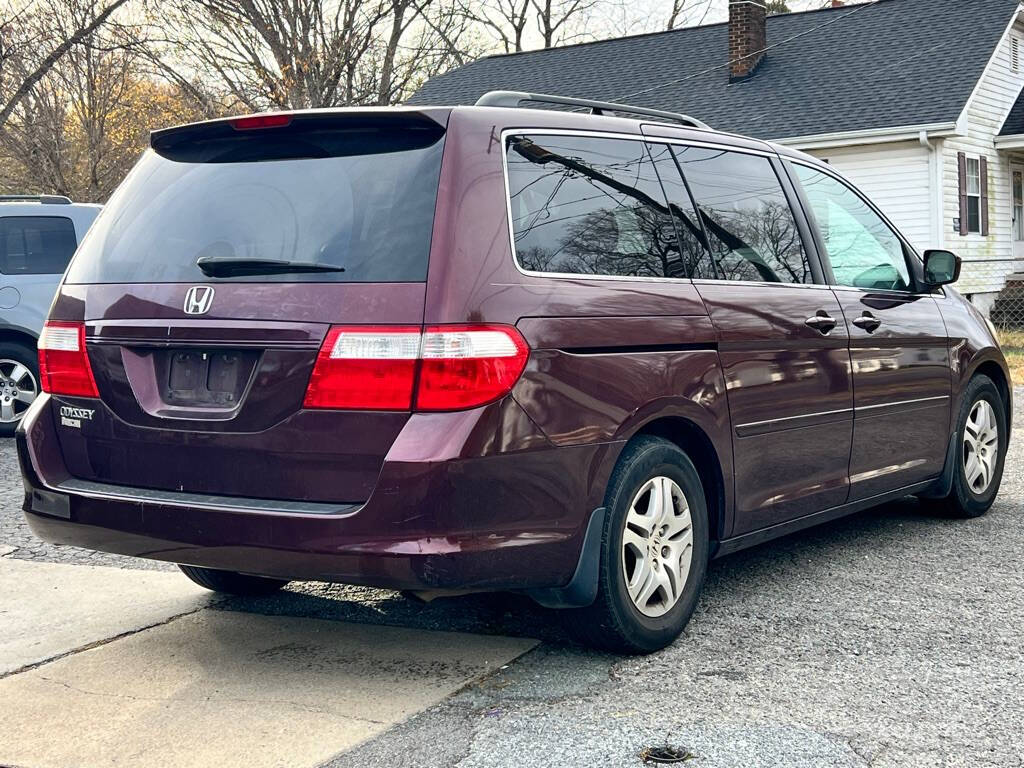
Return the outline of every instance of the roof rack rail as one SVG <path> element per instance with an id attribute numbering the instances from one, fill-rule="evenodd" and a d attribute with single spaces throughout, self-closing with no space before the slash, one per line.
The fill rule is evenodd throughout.
<path id="1" fill-rule="evenodd" d="M 34 195 L 26 194 L 22 195 L 10 194 L 5 195 L 0 195 L 0 202 L 38 202 L 42 204 L 72 204 L 71 199 L 66 196 L 58 195 Z"/>
<path id="2" fill-rule="evenodd" d="M 520 106 L 522 102 L 532 102 L 588 108 L 591 114 L 599 115 L 609 112 L 647 116 L 679 123 L 689 127 L 710 130 L 710 126 L 695 118 L 683 114 L 616 103 L 543 94 L 513 91 L 489 91 L 476 101 L 475 106 L 504 107 L 514 108 Z"/>

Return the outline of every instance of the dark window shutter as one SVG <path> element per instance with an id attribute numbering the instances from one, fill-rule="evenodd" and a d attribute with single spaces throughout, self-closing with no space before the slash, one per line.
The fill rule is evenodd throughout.
<path id="1" fill-rule="evenodd" d="M 981 221 L 980 226 L 982 236 L 989 236 L 989 213 L 988 190 L 988 176 L 987 159 L 983 155 L 980 159 L 980 217 Z"/>
<path id="2" fill-rule="evenodd" d="M 966 155 L 963 151 L 958 154 L 958 181 L 959 203 L 959 215 L 960 219 L 959 234 L 965 237 L 968 233 L 968 217 L 967 184 Z"/>

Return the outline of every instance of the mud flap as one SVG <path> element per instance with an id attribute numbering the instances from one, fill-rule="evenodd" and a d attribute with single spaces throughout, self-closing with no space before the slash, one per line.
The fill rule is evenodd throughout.
<path id="1" fill-rule="evenodd" d="M 955 431 L 950 437 L 942 474 L 936 479 L 935 484 L 917 496 L 928 499 L 940 499 L 948 497 L 952 490 L 957 464 L 956 447 L 958 431 Z"/>
<path id="2" fill-rule="evenodd" d="M 591 605 L 597 597 L 600 560 L 601 541 L 606 510 L 602 507 L 593 511 L 587 526 L 579 560 L 573 575 L 569 582 L 563 587 L 527 590 L 527 594 L 544 608 L 579 608 Z"/>

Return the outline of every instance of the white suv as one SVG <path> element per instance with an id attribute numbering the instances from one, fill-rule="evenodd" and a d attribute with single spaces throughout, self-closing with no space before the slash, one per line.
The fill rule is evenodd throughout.
<path id="1" fill-rule="evenodd" d="M 102 208 L 98 205 L 72 203 L 67 197 L 40 195 L 0 195 L 0 436 L 12 436 L 22 415 L 39 391 L 36 343 L 57 287 L 74 251 Z"/>

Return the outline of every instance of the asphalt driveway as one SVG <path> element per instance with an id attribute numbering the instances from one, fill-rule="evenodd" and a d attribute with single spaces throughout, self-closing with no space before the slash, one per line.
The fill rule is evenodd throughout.
<path id="1" fill-rule="evenodd" d="M 1024 644 L 1021 633 L 1024 622 L 1024 443 L 1019 430 L 1011 446 L 1000 498 L 988 517 L 972 522 L 927 517 L 913 500 L 896 503 L 717 561 L 712 564 L 704 597 L 684 637 L 665 651 L 643 658 L 615 658 L 576 647 L 565 637 L 555 615 L 513 596 L 453 598 L 421 605 L 388 591 L 301 583 L 272 598 L 216 601 L 200 609 L 206 614 L 276 616 L 275 631 L 286 632 L 303 619 L 541 639 L 539 646 L 405 720 L 344 752 L 327 744 L 314 754 L 334 754 L 330 766 L 488 766 L 639 766 L 645 748 L 668 746 L 693 755 L 692 766 L 1017 766 L 1024 765 Z M 29 535 L 18 512 L 21 491 L 11 442 L 0 444 L 0 551 L 15 560 L 170 570 L 165 564 L 148 564 L 41 544 Z M 1016 422 L 1022 424 L 1024 390 L 1017 389 Z M 148 652 L 136 642 L 127 658 Z"/>

